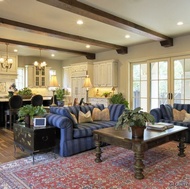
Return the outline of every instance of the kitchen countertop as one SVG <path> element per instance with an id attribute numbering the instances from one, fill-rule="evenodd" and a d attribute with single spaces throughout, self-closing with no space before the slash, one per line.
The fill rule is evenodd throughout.
<path id="1" fill-rule="evenodd" d="M 9 98 L 7 97 L 0 97 L 0 102 L 9 102 Z M 50 96 L 45 96 L 44 95 L 43 100 L 51 100 L 52 97 Z M 31 97 L 30 99 L 23 99 L 23 101 L 31 101 Z"/>

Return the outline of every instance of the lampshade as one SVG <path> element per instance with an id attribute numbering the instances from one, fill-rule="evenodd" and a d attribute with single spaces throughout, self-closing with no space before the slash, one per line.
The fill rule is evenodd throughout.
<path id="1" fill-rule="evenodd" d="M 52 75 L 50 81 L 50 87 L 58 87 L 59 85 L 58 84 L 56 75 Z"/>
<path id="2" fill-rule="evenodd" d="M 87 88 L 87 89 L 91 87 L 92 87 L 91 81 L 88 75 L 87 75 L 84 81 L 83 88 Z"/>

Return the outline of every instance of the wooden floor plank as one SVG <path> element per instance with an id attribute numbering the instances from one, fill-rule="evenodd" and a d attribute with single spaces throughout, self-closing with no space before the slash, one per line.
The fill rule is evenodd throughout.
<path id="1" fill-rule="evenodd" d="M 15 156 L 14 155 L 14 140 L 13 131 L 8 129 L 5 129 L 0 127 L 0 163 L 3 163 L 11 161 L 25 157 L 30 156 L 27 153 L 23 152 L 19 149 L 17 148 Z"/>

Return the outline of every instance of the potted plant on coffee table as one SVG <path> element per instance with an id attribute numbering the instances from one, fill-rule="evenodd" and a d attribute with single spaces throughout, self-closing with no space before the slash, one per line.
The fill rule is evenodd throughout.
<path id="1" fill-rule="evenodd" d="M 153 116 L 149 113 L 141 111 L 141 108 L 139 107 L 132 110 L 126 108 L 122 114 L 118 119 L 118 121 L 115 127 L 117 129 L 122 128 L 126 128 L 124 127 L 128 126 L 128 128 L 132 130 L 132 137 L 135 138 L 143 138 L 144 130 L 146 127 L 146 123 L 149 122 L 153 124 L 154 124 L 154 116 Z"/>
<path id="2" fill-rule="evenodd" d="M 23 106 L 19 109 L 18 114 L 19 117 L 18 121 L 25 121 L 25 125 L 28 126 L 33 125 L 33 121 L 32 123 L 34 117 L 42 117 L 46 112 L 46 111 L 43 106 L 33 106 L 30 104 L 26 104 L 28 105 Z"/>

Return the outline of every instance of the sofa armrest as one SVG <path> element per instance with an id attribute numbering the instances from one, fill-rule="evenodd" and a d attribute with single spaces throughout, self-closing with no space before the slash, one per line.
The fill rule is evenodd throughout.
<path id="1" fill-rule="evenodd" d="M 152 109 L 150 112 L 150 114 L 154 116 L 155 120 L 155 122 L 159 122 L 162 118 L 163 120 L 162 115 L 162 113 L 160 108 L 154 108 L 156 109 Z"/>
<path id="2" fill-rule="evenodd" d="M 74 125 L 73 127 L 73 123 L 72 120 L 71 120 L 67 117 L 55 114 L 50 113 L 46 115 L 47 124 L 50 125 L 54 126 L 61 129 L 65 129 L 72 128 L 73 130 Z"/>

